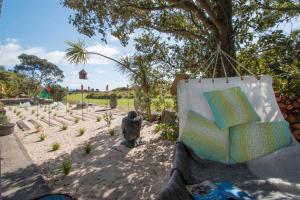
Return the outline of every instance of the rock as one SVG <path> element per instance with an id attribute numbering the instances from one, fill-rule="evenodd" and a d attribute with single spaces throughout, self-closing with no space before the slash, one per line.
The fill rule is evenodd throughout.
<path id="1" fill-rule="evenodd" d="M 300 123 L 295 123 L 297 124 L 293 124 L 292 127 L 293 129 L 300 130 Z"/>
<path id="2" fill-rule="evenodd" d="M 177 116 L 176 112 L 167 110 L 163 110 L 165 111 L 162 111 L 161 118 L 161 123 L 169 125 L 176 125 L 176 122 Z"/>
<path id="3" fill-rule="evenodd" d="M 136 142 L 140 136 L 141 125 L 142 123 L 142 118 L 134 111 L 130 111 L 127 116 L 122 119 L 122 126 L 121 124 L 122 132 L 123 136 L 125 140 L 121 143 L 129 148 L 133 148 L 135 146 Z"/>
<path id="4" fill-rule="evenodd" d="M 109 101 L 110 105 L 110 108 L 113 109 L 117 107 L 117 97 L 115 96 L 111 96 L 110 99 L 110 103 Z"/>

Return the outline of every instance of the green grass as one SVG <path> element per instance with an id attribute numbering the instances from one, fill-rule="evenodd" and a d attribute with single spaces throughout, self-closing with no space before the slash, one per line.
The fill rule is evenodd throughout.
<path id="1" fill-rule="evenodd" d="M 124 111 L 128 111 L 128 103 L 129 105 L 129 110 L 133 110 L 134 108 L 134 99 L 122 98 L 123 99 L 118 99 L 118 103 L 117 108 Z M 86 99 L 87 93 L 84 93 L 83 96 L 83 101 L 96 104 L 102 107 L 109 106 L 109 100 L 105 99 Z M 68 98 L 68 103 L 73 104 L 75 104 L 81 102 L 82 98 L 81 93 L 71 93 L 73 94 L 69 94 L 67 98 Z M 168 102 L 174 104 L 173 99 L 169 98 L 169 100 L 167 97 L 166 102 Z"/>
<path id="2" fill-rule="evenodd" d="M 61 168 L 64 174 L 67 175 L 69 174 L 72 168 L 72 164 L 70 160 L 64 160 L 62 163 Z"/>
<path id="3" fill-rule="evenodd" d="M 90 143 L 86 143 L 84 146 L 84 151 L 87 155 L 88 154 L 91 152 L 92 148 L 91 144 Z"/>
<path id="4" fill-rule="evenodd" d="M 45 140 L 46 139 L 46 135 L 42 133 L 39 135 L 39 140 L 38 141 L 40 142 Z"/>
<path id="5" fill-rule="evenodd" d="M 80 128 L 78 132 L 79 133 L 78 136 L 81 136 L 85 133 L 86 129 L 84 128 Z"/>
<path id="6" fill-rule="evenodd" d="M 60 144 L 58 143 L 53 143 L 51 146 L 51 150 L 54 151 L 58 150 L 60 148 Z"/>

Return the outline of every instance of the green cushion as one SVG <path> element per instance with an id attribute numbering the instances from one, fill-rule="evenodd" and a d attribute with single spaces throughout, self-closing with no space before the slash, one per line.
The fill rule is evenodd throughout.
<path id="1" fill-rule="evenodd" d="M 230 163 L 242 163 L 259 157 L 265 155 L 269 154 L 283 147 L 288 146 L 292 143 L 292 139 L 291 134 L 289 128 L 289 124 L 285 121 L 277 121 L 275 122 L 263 122 L 265 123 L 257 122 L 253 122 L 241 125 L 235 126 L 230 128 Z"/>
<path id="2" fill-rule="evenodd" d="M 228 128 L 237 125 L 250 122 L 256 121 L 260 121 L 260 118 L 251 105 L 246 96 L 241 90 L 240 87 L 235 87 L 224 90 L 217 90 L 203 93 L 207 100 L 215 119 L 216 123 L 219 128 Z"/>
<path id="3" fill-rule="evenodd" d="M 228 145 L 229 141 L 229 129 L 224 129 L 222 130 L 217 127 L 214 121 L 211 121 L 203 117 L 199 114 L 190 110 L 187 115 L 187 120 L 184 128 L 179 140 L 192 149 L 200 158 L 205 159 L 216 161 L 223 163 L 228 163 L 228 155 L 229 149 Z"/>

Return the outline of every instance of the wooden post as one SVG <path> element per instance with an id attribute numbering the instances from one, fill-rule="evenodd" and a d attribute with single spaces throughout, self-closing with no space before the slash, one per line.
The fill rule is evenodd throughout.
<path id="1" fill-rule="evenodd" d="M 81 106 L 82 104 L 81 108 L 82 106 L 82 121 L 83 119 L 83 85 L 81 85 L 81 91 L 82 97 L 82 101 Z"/>
<path id="2" fill-rule="evenodd" d="M 108 104 L 108 91 L 109 87 L 110 86 L 106 85 L 106 93 L 107 99 L 106 103 L 107 105 L 105 106 L 109 107 Z"/>

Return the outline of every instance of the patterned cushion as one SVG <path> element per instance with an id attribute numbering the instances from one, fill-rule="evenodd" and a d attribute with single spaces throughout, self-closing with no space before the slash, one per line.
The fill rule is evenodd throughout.
<path id="1" fill-rule="evenodd" d="M 235 126 L 230 129 L 230 163 L 240 163 L 248 161 L 259 157 L 265 155 L 269 154 L 281 148 L 289 145 L 292 143 L 292 139 L 291 134 L 289 128 L 289 124 L 285 121 L 278 121 L 274 122 L 263 122 L 265 123 L 257 122 L 253 122 L 241 125 Z"/>
<path id="2" fill-rule="evenodd" d="M 244 123 L 256 121 L 260 121 L 260 118 L 251 105 L 246 96 L 242 91 L 240 87 L 235 87 L 224 90 L 217 90 L 203 93 L 206 98 L 214 116 L 216 123 L 219 128 L 227 128 Z"/>
<path id="3" fill-rule="evenodd" d="M 196 154 L 203 159 L 207 159 L 224 163 L 228 163 L 228 154 L 229 146 L 228 148 L 229 136 L 229 129 L 225 129 L 221 130 L 216 126 L 215 122 L 208 120 L 197 113 L 192 111 L 188 111 L 187 120 L 182 134 L 179 139 L 181 141 L 186 145 L 192 149 L 193 149 Z"/>

